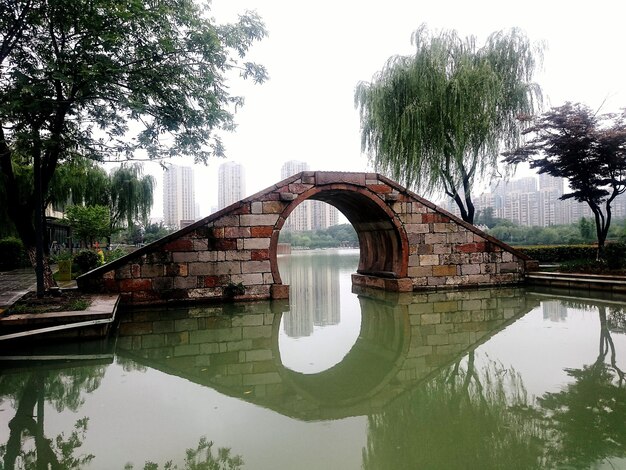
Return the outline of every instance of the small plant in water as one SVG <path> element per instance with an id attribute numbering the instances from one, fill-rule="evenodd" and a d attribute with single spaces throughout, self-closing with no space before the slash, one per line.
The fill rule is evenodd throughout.
<path id="1" fill-rule="evenodd" d="M 223 293 L 225 298 L 233 298 L 238 295 L 242 295 L 245 294 L 245 286 L 241 282 L 237 284 L 230 282 L 224 287 Z"/>

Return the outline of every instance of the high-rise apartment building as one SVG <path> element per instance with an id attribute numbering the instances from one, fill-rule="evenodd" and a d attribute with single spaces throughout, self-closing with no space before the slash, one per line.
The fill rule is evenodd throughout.
<path id="1" fill-rule="evenodd" d="M 488 207 L 493 208 L 494 217 L 510 220 L 524 226 L 539 226 L 546 227 L 552 225 L 568 224 L 577 222 L 581 217 L 592 218 L 593 214 L 587 204 L 581 203 L 573 199 L 561 200 L 560 197 L 564 194 L 565 183 L 563 178 L 557 178 L 540 173 L 537 186 L 537 177 L 525 177 L 510 181 L 498 180 L 493 181 L 491 185 L 491 192 L 484 193 L 473 198 L 476 210 L 483 211 Z M 617 217 L 626 216 L 626 195 L 621 195 L 613 202 L 613 215 Z M 460 216 L 460 212 L 453 200 L 448 200 L 446 206 L 449 211 L 455 215 Z"/>
<path id="2" fill-rule="evenodd" d="M 194 179 L 192 167 L 187 167 L 174 165 L 170 165 L 164 173 L 163 182 L 164 223 L 169 226 L 181 228 L 181 221 L 189 221 L 195 219 L 195 206 Z"/>
<path id="3" fill-rule="evenodd" d="M 220 210 L 244 198 L 245 198 L 245 171 L 243 165 L 233 162 L 227 162 L 220 165 L 218 172 L 218 210 Z"/>
<path id="4" fill-rule="evenodd" d="M 338 210 L 334 207 L 321 201 L 310 200 L 312 201 L 305 201 L 294 209 L 285 223 L 284 228 L 291 231 L 303 231 L 324 229 L 337 224 L 339 219 Z M 281 180 L 301 172 L 309 170 L 309 165 L 305 162 L 295 160 L 291 160 L 282 165 L 281 172 Z"/>

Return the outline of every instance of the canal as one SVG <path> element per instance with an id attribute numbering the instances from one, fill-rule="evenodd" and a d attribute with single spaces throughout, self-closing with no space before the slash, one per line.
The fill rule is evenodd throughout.
<path id="1" fill-rule="evenodd" d="M 0 468 L 44 468 L 139 469 L 150 468 L 357 469 L 626 468 L 626 302 L 605 296 L 524 288 L 500 288 L 401 294 L 365 290 L 353 292 L 350 276 L 358 262 L 358 251 L 352 250 L 301 251 L 278 259 L 283 282 L 291 285 L 290 301 L 121 311 L 118 329 L 110 340 L 8 353 L 0 361 Z"/>

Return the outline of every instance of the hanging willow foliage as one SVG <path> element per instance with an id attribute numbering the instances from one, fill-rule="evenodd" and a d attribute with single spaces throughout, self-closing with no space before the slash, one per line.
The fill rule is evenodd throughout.
<path id="1" fill-rule="evenodd" d="M 461 39 L 455 31 L 444 31 L 432 37 L 423 24 L 411 37 L 417 51 L 412 56 L 393 56 L 371 82 L 358 83 L 355 93 L 355 104 L 360 113 L 362 150 L 367 153 L 377 170 L 428 194 L 442 191 L 457 202 L 464 221 L 473 222 L 474 208 L 471 199 L 471 188 L 476 178 L 483 178 L 495 172 L 501 146 L 512 147 L 520 141 L 520 116 L 533 114 L 541 101 L 541 89 L 531 80 L 543 50 L 542 45 L 534 45 L 517 29 L 492 34 L 483 47 L 478 48 L 474 37 Z"/>

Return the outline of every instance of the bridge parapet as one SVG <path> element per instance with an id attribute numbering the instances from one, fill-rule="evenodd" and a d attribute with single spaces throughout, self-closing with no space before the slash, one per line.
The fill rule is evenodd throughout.
<path id="1" fill-rule="evenodd" d="M 280 299 L 288 297 L 288 286 L 282 284 L 276 257 L 279 233 L 288 216 L 299 204 L 308 199 L 321 200 L 337 207 L 353 225 L 358 234 L 361 254 L 357 272 L 353 277 L 354 285 L 397 291 L 465 286 L 483 286 L 519 283 L 531 264 L 527 257 L 381 175 L 369 173 L 301 172 L 120 259 L 96 269 L 78 278 L 80 289 L 120 293 L 124 303 L 149 304 L 183 301 Z"/>

